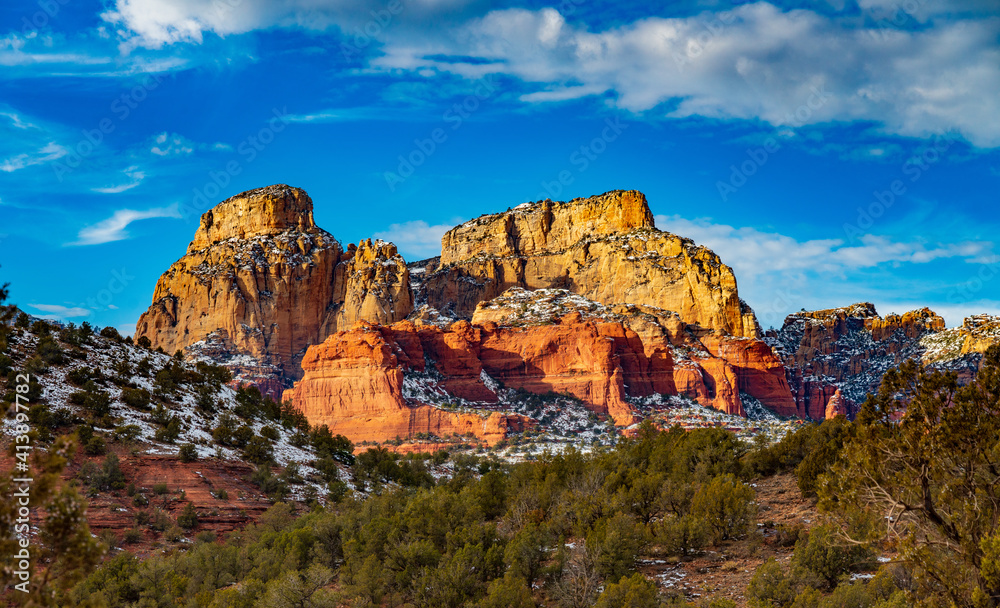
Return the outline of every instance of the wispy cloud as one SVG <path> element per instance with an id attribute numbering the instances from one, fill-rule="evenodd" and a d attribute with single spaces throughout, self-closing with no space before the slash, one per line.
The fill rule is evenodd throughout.
<path id="1" fill-rule="evenodd" d="M 893 310 L 900 312 L 925 306 L 937 309 L 944 300 L 914 303 L 907 308 L 900 304 L 899 294 L 913 287 L 904 279 L 906 268 L 946 260 L 967 264 L 969 276 L 974 276 L 980 264 L 997 265 L 993 242 L 986 241 L 963 241 L 951 243 L 930 243 L 919 241 L 897 241 L 884 236 L 868 235 L 860 238 L 860 243 L 848 243 L 841 239 L 822 239 L 802 240 L 780 233 L 714 223 L 706 219 L 691 220 L 677 216 L 657 215 L 655 219 L 658 228 L 689 238 L 713 250 L 724 262 L 732 267 L 738 281 L 741 296 L 753 306 L 763 326 L 780 326 L 785 315 L 802 307 L 827 308 L 849 304 L 865 299 L 886 304 L 878 309 L 883 313 Z M 858 281 L 858 277 L 879 273 L 884 267 L 892 267 L 893 283 L 883 285 L 869 281 Z M 943 287 L 932 288 L 924 286 L 920 290 L 941 294 Z M 946 317 L 952 325 L 962 318 Z M 947 310 L 953 314 L 957 308 L 952 307 Z M 965 311 L 975 307 L 970 302 Z"/>
<path id="2" fill-rule="evenodd" d="M 170 156 L 189 155 L 194 152 L 194 144 L 189 140 L 180 135 L 165 132 L 154 137 L 153 144 L 150 150 L 151 153 L 158 156 Z"/>
<path id="3" fill-rule="evenodd" d="M 993 243 L 986 241 L 968 241 L 944 244 L 928 244 L 920 241 L 898 242 L 883 236 L 867 235 L 860 237 L 860 244 L 849 244 L 842 239 L 819 239 L 802 241 L 780 233 L 766 232 L 748 227 L 739 228 L 702 219 L 691 220 L 676 216 L 659 215 L 655 217 L 658 228 L 689 238 L 713 250 L 742 277 L 751 278 L 762 274 L 812 272 L 841 276 L 848 271 L 869 268 L 889 263 L 903 263 L 922 264 L 941 259 L 955 258 L 977 263 L 992 259 Z"/>
<path id="4" fill-rule="evenodd" d="M 166 157 L 189 156 L 197 150 L 202 151 L 231 151 L 233 146 L 220 142 L 209 144 L 196 142 L 176 133 L 162 132 L 152 138 L 150 152 L 154 155 L 160 157 Z"/>
<path id="5" fill-rule="evenodd" d="M 80 307 L 69 307 L 61 305 L 39 304 L 30 304 L 29 307 L 48 313 L 44 315 L 35 315 L 40 318 L 52 320 L 62 320 L 70 318 L 86 317 L 91 314 L 91 310 Z"/>
<path id="6" fill-rule="evenodd" d="M 68 152 L 64 147 L 54 142 L 50 142 L 34 153 L 22 153 L 0 161 L 0 171 L 9 173 L 33 166 L 47 163 L 65 156 Z"/>
<path id="7" fill-rule="evenodd" d="M 141 184 L 145 177 L 145 172 L 141 170 L 136 166 L 132 166 L 122 172 L 130 179 L 130 181 L 111 186 L 93 188 L 93 191 L 105 194 L 117 194 L 134 188 Z"/>
<path id="8" fill-rule="evenodd" d="M 440 255 L 441 249 L 441 237 L 450 229 L 465 220 L 458 219 L 454 223 L 431 225 L 422 220 L 418 220 L 391 224 L 387 230 L 376 232 L 374 236 L 383 240 L 393 242 L 407 260 L 421 259 Z"/>
<path id="9" fill-rule="evenodd" d="M 177 204 L 162 208 L 156 208 L 140 211 L 129 209 L 118 210 L 109 218 L 80 230 L 77 241 L 66 244 L 72 246 L 94 245 L 123 240 L 129 238 L 128 227 L 132 222 L 155 218 L 181 218 Z"/>

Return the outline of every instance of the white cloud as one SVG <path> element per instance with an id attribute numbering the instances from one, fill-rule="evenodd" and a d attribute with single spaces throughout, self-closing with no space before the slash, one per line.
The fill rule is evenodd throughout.
<path id="1" fill-rule="evenodd" d="M 145 177 L 145 173 L 136 166 L 132 166 L 122 171 L 131 181 L 111 186 L 93 188 L 93 191 L 106 194 L 117 194 L 136 187 L 141 184 Z"/>
<path id="2" fill-rule="evenodd" d="M 154 155 L 161 156 L 170 156 L 189 155 L 193 153 L 195 145 L 189 140 L 180 135 L 164 132 L 154 137 L 153 141 L 153 145 L 150 150 Z"/>
<path id="3" fill-rule="evenodd" d="M 146 219 L 159 218 L 181 218 L 177 205 L 173 205 L 163 208 L 155 208 L 143 211 L 127 209 L 116 210 L 111 217 L 95 224 L 81 229 L 78 235 L 78 240 L 66 245 L 93 245 L 122 240 L 129 238 L 129 234 L 126 229 L 133 222 Z"/>
<path id="4" fill-rule="evenodd" d="M 407 260 L 412 261 L 416 259 L 423 259 L 440 255 L 441 249 L 441 239 L 443 234 L 464 220 L 458 220 L 450 224 L 428 225 L 426 221 L 417 220 L 401 223 L 395 223 L 390 225 L 387 230 L 375 233 L 374 237 L 394 243 Z"/>
<path id="5" fill-rule="evenodd" d="M 860 237 L 858 244 L 850 244 L 841 239 L 819 239 L 803 241 L 781 234 L 760 231 L 754 228 L 714 224 L 705 219 L 690 220 L 677 216 L 657 215 L 655 219 L 658 228 L 689 238 L 715 251 L 725 262 L 733 267 L 739 278 L 775 273 L 817 272 L 841 277 L 848 271 L 869 268 L 889 263 L 927 263 L 938 259 L 955 258 L 978 263 L 991 255 L 994 243 L 977 241 L 932 245 L 917 241 L 895 242 L 883 236 L 867 235 Z"/>
<path id="6" fill-rule="evenodd" d="M 51 142 L 41 147 L 37 152 L 32 154 L 24 153 L 19 154 L 0 161 L 0 171 L 7 172 L 14 172 L 28 167 L 46 163 L 56 160 L 64 156 L 68 153 L 64 147 L 53 142 Z"/>
<path id="7" fill-rule="evenodd" d="M 898 242 L 882 236 L 868 235 L 860 238 L 858 243 L 848 243 L 841 239 L 816 239 L 803 241 L 778 233 L 714 223 L 704 219 L 689 220 L 678 216 L 657 215 L 655 219 L 658 228 L 689 238 L 717 253 L 724 262 L 732 267 L 737 279 L 741 296 L 753 306 L 763 326 L 780 326 L 785 315 L 801 308 L 830 308 L 864 300 L 875 301 L 882 315 L 893 310 L 900 312 L 929 305 L 941 314 L 946 310 L 949 324 L 961 323 L 958 310 L 976 310 L 974 301 L 957 307 L 928 301 L 899 305 L 899 285 L 866 285 L 851 280 L 857 273 L 875 270 L 879 267 L 924 264 L 939 260 L 948 260 L 969 264 L 969 276 L 975 276 L 979 264 L 997 264 L 992 242 L 974 241 L 940 244 L 930 244 L 918 241 Z"/>
<path id="8" fill-rule="evenodd" d="M 115 0 L 114 7 L 101 14 L 102 19 L 116 27 L 127 48 L 137 47 L 156 48 L 180 42 L 200 43 L 208 32 L 223 36 L 276 27 L 298 27 L 311 30 L 323 30 L 336 26 L 347 29 L 368 27 L 369 32 L 379 33 L 398 21 L 426 19 L 430 15 L 446 13 L 468 4 L 472 0 L 407 0 L 401 3 L 402 9 L 391 14 L 384 0 L 218 0 Z"/>
<path id="9" fill-rule="evenodd" d="M 45 312 L 50 314 L 42 315 L 36 315 L 40 318 L 52 320 L 61 320 L 69 318 L 85 317 L 91 314 L 91 310 L 80 307 L 68 307 L 60 305 L 38 304 L 30 304 L 31 307 Z"/>
<path id="10" fill-rule="evenodd" d="M 565 21 L 553 8 L 499 10 L 434 36 L 389 38 L 382 56 L 372 61 L 374 67 L 405 70 L 436 69 L 472 78 L 501 71 L 543 90 L 522 96 L 526 101 L 552 101 L 611 91 L 618 107 L 640 113 L 663 105 L 666 116 L 759 120 L 778 126 L 794 127 L 844 121 L 874 121 L 891 134 L 920 137 L 955 130 L 979 147 L 1000 146 L 1000 123 L 993 119 L 1000 113 L 1000 17 L 934 23 L 918 31 L 859 29 L 848 20 L 829 17 L 807 10 L 783 11 L 763 1 L 720 13 L 706 13 L 686 18 L 648 18 L 596 33 Z"/>
<path id="11" fill-rule="evenodd" d="M 609 92 L 616 106 L 639 113 L 654 109 L 669 117 L 703 116 L 724 119 L 760 120 L 773 125 L 795 127 L 836 122 L 870 121 L 882 125 L 889 134 L 919 137 L 955 130 L 979 147 L 1000 147 L 1000 143 L 1000 47 L 1000 21 L 994 0 L 922 0 L 914 17 L 920 28 L 898 29 L 882 14 L 909 5 L 891 0 L 859 0 L 868 21 L 800 9 L 783 10 L 764 1 L 682 18 L 651 17 L 597 31 L 566 19 L 555 8 L 494 10 L 483 15 L 486 5 L 467 0 L 412 0 L 399 14 L 374 17 L 386 8 L 382 0 L 118 0 L 102 16 L 130 46 L 158 47 L 181 42 L 200 43 L 207 32 L 222 36 L 275 27 L 295 27 L 314 30 L 340 28 L 348 45 L 367 28 L 373 34 L 356 54 L 378 48 L 370 67 L 426 75 L 444 71 L 475 79 L 487 73 L 505 73 L 527 84 L 520 98 L 527 103 L 555 102 Z M 339 112 L 301 116 L 302 121 L 335 121 Z M 819 103 L 814 91 L 828 95 Z"/>

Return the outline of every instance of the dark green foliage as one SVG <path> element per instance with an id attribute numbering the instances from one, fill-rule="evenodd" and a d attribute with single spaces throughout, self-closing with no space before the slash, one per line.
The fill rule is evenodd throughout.
<path id="1" fill-rule="evenodd" d="M 813 586 L 833 587 L 842 575 L 854 571 L 872 569 L 875 564 L 875 555 L 867 546 L 850 544 L 838 537 L 835 529 L 829 526 L 819 526 L 801 535 L 796 544 L 791 564 L 793 572 L 798 579 L 807 581 Z"/>
<path id="2" fill-rule="evenodd" d="M 99 468 L 92 469 L 85 475 L 87 483 L 94 489 L 99 491 L 120 490 L 125 488 L 125 476 L 121 469 L 118 457 L 113 453 L 109 453 Z"/>
<path id="3" fill-rule="evenodd" d="M 259 487 L 263 493 L 274 500 L 282 500 L 287 496 L 290 491 L 287 484 L 279 477 L 274 475 L 269 465 L 261 463 L 251 476 L 250 481 Z"/>
<path id="4" fill-rule="evenodd" d="M 997 464 L 1000 432 L 1000 347 L 989 347 L 975 381 L 962 387 L 955 374 L 924 371 L 911 361 L 885 375 L 879 393 L 866 401 L 853 424 L 846 431 L 839 459 L 817 485 L 821 508 L 836 514 L 849 535 L 860 541 L 888 540 L 900 546 L 901 556 L 912 569 L 912 596 L 928 605 L 951 605 L 961 608 L 995 607 L 1000 599 L 1000 572 L 996 568 L 1000 554 L 996 524 L 1000 514 L 1000 469 Z"/>
<path id="5" fill-rule="evenodd" d="M 719 476 L 731 495 L 742 496 L 738 477 L 747 448 L 715 430 L 660 433 L 644 427 L 634 439 L 622 439 L 618 448 L 586 455 L 573 450 L 514 465 L 469 455 L 399 455 L 384 449 L 366 450 L 349 465 L 355 485 L 370 492 L 355 499 L 338 475 L 352 445 L 319 428 L 309 438 L 319 447 L 315 465 L 330 488 L 326 506 L 295 517 L 289 505 L 277 504 L 256 524 L 220 543 L 196 543 L 181 551 L 155 556 L 137 566 L 146 604 L 170 608 L 284 605 L 281 598 L 301 598 L 310 594 L 310 580 L 336 584 L 338 606 L 391 606 L 485 608 L 534 606 L 535 598 L 558 606 L 648 606 L 658 598 L 640 578 L 632 577 L 638 556 L 667 544 L 678 554 L 697 550 L 707 526 L 691 503 L 699 488 L 711 488 Z M 290 465 L 277 475 L 264 463 L 251 476 L 251 481 L 274 500 L 281 500 L 301 475 Z M 436 482 L 427 466 L 451 459 L 454 475 Z M 232 440 L 239 424 L 223 414 L 215 433 Z M 175 523 L 154 510 L 148 517 L 162 530 L 171 530 Z M 109 608 L 129 606 L 123 598 L 105 596 Z M 736 500 L 728 500 L 726 514 L 741 513 Z M 669 531 L 665 521 L 684 526 Z M 575 550 L 565 546 L 573 538 Z"/>
<path id="6" fill-rule="evenodd" d="M 596 560 L 597 571 L 608 580 L 616 580 L 634 571 L 635 557 L 645 548 L 649 541 L 649 535 L 645 527 L 624 514 L 618 512 L 608 519 L 599 521 L 597 526 L 587 537 L 587 550 L 594 550 L 597 555 Z"/>
<path id="7" fill-rule="evenodd" d="M 310 443 L 315 449 L 318 456 L 325 458 L 330 458 L 347 465 L 351 465 L 355 463 L 355 458 L 353 454 L 354 446 L 351 441 L 342 435 L 333 436 L 327 425 L 322 425 L 311 432 L 310 437 Z"/>
<path id="8" fill-rule="evenodd" d="M 160 441 L 166 443 L 174 443 L 180 435 L 181 429 L 181 424 L 180 419 L 176 416 L 170 416 L 164 426 L 156 431 L 155 436 L 156 441 Z"/>
<path id="9" fill-rule="evenodd" d="M 146 336 L 141 336 L 136 340 L 136 345 L 143 348 L 148 349 L 151 347 L 151 343 L 150 339 Z"/>
<path id="10" fill-rule="evenodd" d="M 260 435 L 265 438 L 271 441 L 276 441 L 280 439 L 280 433 L 274 427 L 268 426 L 263 426 L 260 430 Z"/>
<path id="11" fill-rule="evenodd" d="M 610 584 L 600 596 L 595 604 L 595 608 L 657 608 L 662 605 L 659 600 L 656 586 L 642 575 L 637 573 L 627 578 L 623 578 L 617 583 Z"/>
<path id="12" fill-rule="evenodd" d="M 259 435 L 251 438 L 243 449 L 242 455 L 248 461 L 255 464 L 262 464 L 271 462 L 273 459 L 273 447 L 271 442 L 264 437 Z"/>
<path id="13" fill-rule="evenodd" d="M 39 340 L 36 351 L 38 357 L 49 364 L 60 365 L 65 362 L 65 357 L 61 348 L 54 338 L 50 335 L 44 335 Z"/>
<path id="14" fill-rule="evenodd" d="M 730 473 L 716 477 L 700 487 L 693 497 L 691 506 L 692 512 L 703 518 L 715 540 L 725 540 L 742 537 L 750 531 L 755 523 L 757 510 L 754 502 L 755 494 L 752 488 L 736 479 Z"/>
<path id="15" fill-rule="evenodd" d="M 87 455 L 103 455 L 106 451 L 106 443 L 103 437 L 99 435 L 93 435 L 84 444 L 84 450 Z"/>
<path id="16" fill-rule="evenodd" d="M 216 412 L 217 402 L 215 397 L 216 393 L 216 389 L 209 385 L 201 385 L 196 390 L 196 406 L 201 410 L 208 413 L 212 413 Z"/>
<path id="17" fill-rule="evenodd" d="M 111 408 L 111 399 L 109 393 L 100 389 L 94 380 L 88 380 L 84 385 L 83 390 L 71 393 L 69 397 L 70 402 L 84 407 L 96 419 L 101 419 L 110 414 Z"/>
<path id="18" fill-rule="evenodd" d="M 750 608 L 784 608 L 790 606 L 796 597 L 792 581 L 778 562 L 774 558 L 770 558 L 756 570 L 747 587 L 746 594 Z"/>
<path id="19" fill-rule="evenodd" d="M 122 342 L 123 338 L 115 327 L 107 326 L 102 328 L 99 334 L 102 337 L 112 340 L 116 342 Z"/>
<path id="20" fill-rule="evenodd" d="M 189 530 L 198 526 L 198 517 L 194 505 L 189 502 L 185 506 L 181 514 L 178 515 L 177 520 L 177 525 L 184 529 Z"/>
<path id="21" fill-rule="evenodd" d="M 368 450 L 358 455 L 352 469 L 352 476 L 357 486 L 372 484 L 376 486 L 389 482 L 394 482 L 407 487 L 429 487 L 433 485 L 434 481 L 423 461 L 412 457 L 402 458 L 397 454 L 390 452 L 384 448 L 380 447 Z"/>
<path id="22" fill-rule="evenodd" d="M 667 517 L 662 520 L 654 527 L 655 541 L 660 544 L 664 554 L 676 556 L 687 556 L 706 546 L 710 536 L 710 529 L 703 518 L 692 515 L 686 515 L 679 517 Z"/>
<path id="23" fill-rule="evenodd" d="M 198 457 L 196 446 L 189 443 L 181 445 L 178 452 L 178 456 L 181 461 L 187 463 L 196 461 Z"/>

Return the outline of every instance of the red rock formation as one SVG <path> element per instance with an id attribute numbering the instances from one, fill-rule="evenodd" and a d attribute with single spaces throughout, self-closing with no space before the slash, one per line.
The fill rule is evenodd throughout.
<path id="1" fill-rule="evenodd" d="M 839 390 L 840 395 L 833 408 L 851 417 L 868 392 L 876 392 L 885 371 L 920 353 L 922 340 L 927 336 L 940 332 L 944 327 L 944 319 L 926 308 L 899 315 L 893 314 L 881 318 L 872 303 L 859 303 L 846 307 L 791 314 L 787 317 L 781 330 L 769 333 L 767 339 L 779 352 L 787 369 L 786 377 L 795 399 L 795 415 L 820 420 L 826 417 L 831 400 Z"/>
<path id="2" fill-rule="evenodd" d="M 766 343 L 759 340 L 716 335 L 701 337 L 701 343 L 715 356 L 723 360 L 734 368 L 738 383 L 738 391 L 752 395 L 780 415 L 793 415 L 797 410 L 785 374 L 784 366 L 779 358 Z"/>
<path id="3" fill-rule="evenodd" d="M 227 199 L 205 214 L 186 254 L 159 278 L 150 308 L 138 320 L 135 338 L 148 337 L 153 345 L 172 353 L 219 335 L 232 346 L 231 356 L 243 355 L 253 358 L 257 366 L 275 365 L 291 378 L 300 377 L 298 359 L 308 345 L 321 342 L 327 335 L 360 319 L 387 324 L 405 318 L 413 307 L 407 267 L 392 244 L 367 240 L 344 251 L 334 238 L 314 224 L 312 199 L 301 189 L 278 185 L 245 192 Z"/>
<path id="4" fill-rule="evenodd" d="M 492 445 L 502 440 L 510 427 L 523 429 L 526 423 L 517 417 L 495 412 L 487 416 L 449 412 L 433 406 L 408 404 L 402 395 L 403 371 L 394 352 L 396 345 L 385 338 L 379 327 L 359 321 L 352 330 L 335 333 L 320 345 L 309 348 L 302 362 L 305 377 L 284 393 L 284 399 L 290 400 L 306 414 L 311 424 L 329 426 L 333 432 L 344 435 L 356 442 L 365 441 L 381 442 L 397 438 L 410 438 L 422 432 L 442 437 L 450 435 L 472 435 Z"/>

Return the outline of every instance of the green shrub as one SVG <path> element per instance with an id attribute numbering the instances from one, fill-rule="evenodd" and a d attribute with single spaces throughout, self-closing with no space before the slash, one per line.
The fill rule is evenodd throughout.
<path id="1" fill-rule="evenodd" d="M 872 569 L 875 564 L 875 555 L 868 547 L 846 543 L 837 537 L 836 529 L 828 525 L 822 525 L 802 534 L 796 544 L 791 563 L 792 573 L 797 577 L 815 586 L 834 587 L 840 576 L 855 570 Z"/>
<path id="2" fill-rule="evenodd" d="M 616 580 L 634 571 L 636 557 L 650 541 L 645 526 L 622 513 L 617 513 L 608 519 L 599 521 L 592 532 L 587 537 L 586 543 L 588 548 L 593 548 L 597 556 L 596 563 L 598 572 L 608 580 Z"/>
<path id="3" fill-rule="evenodd" d="M 268 426 L 263 426 L 260 430 L 260 435 L 263 437 L 272 441 L 278 441 L 280 438 L 280 433 L 274 427 Z"/>
<path id="4" fill-rule="evenodd" d="M 703 518 L 715 540 L 726 540 L 742 537 L 750 531 L 756 520 L 757 508 L 754 502 L 755 492 L 751 487 L 735 479 L 734 475 L 726 474 L 714 478 L 699 488 L 692 499 L 691 510 Z"/>
<path id="5" fill-rule="evenodd" d="M 187 463 L 196 461 L 198 458 L 197 448 L 192 444 L 188 443 L 180 446 L 178 456 L 181 461 Z"/>
<path id="6" fill-rule="evenodd" d="M 757 568 L 748 585 L 746 595 L 750 608 L 784 608 L 790 606 L 796 597 L 791 581 L 779 563 L 774 558 L 770 558 L 763 564 Z"/>
<path id="7" fill-rule="evenodd" d="M 127 405 L 133 408 L 141 410 L 148 410 L 149 408 L 152 396 L 147 390 L 140 388 L 127 388 L 122 388 L 121 400 Z"/>
<path id="8" fill-rule="evenodd" d="M 608 585 L 598 598 L 594 608 L 658 608 L 662 605 L 659 600 L 656 586 L 641 574 L 637 573 L 627 578 L 621 578 L 619 582 Z"/>
<path id="9" fill-rule="evenodd" d="M 84 450 L 87 455 L 103 455 L 106 451 L 106 444 L 104 438 L 99 435 L 93 435 L 84 445 Z"/>
<path id="10" fill-rule="evenodd" d="M 189 502 L 185 506 L 181 514 L 177 518 L 177 524 L 182 528 L 189 530 L 198 526 L 198 518 L 197 513 L 193 504 Z"/>
<path id="11" fill-rule="evenodd" d="M 250 462 L 256 464 L 263 464 L 273 461 L 273 448 L 269 440 L 260 436 L 254 436 L 246 445 L 242 453 L 244 458 Z"/>
<path id="12" fill-rule="evenodd" d="M 709 539 L 709 528 L 701 518 L 691 515 L 686 515 L 681 517 L 668 517 L 661 520 L 654 528 L 656 541 L 661 545 L 663 550 L 667 555 L 680 556 L 686 556 L 706 546 Z"/>

